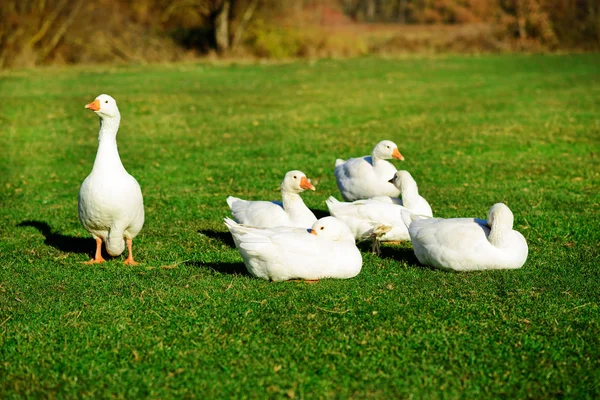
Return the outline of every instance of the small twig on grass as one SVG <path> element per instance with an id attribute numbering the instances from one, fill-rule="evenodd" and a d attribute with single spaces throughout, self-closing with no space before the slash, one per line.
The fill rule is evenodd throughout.
<path id="1" fill-rule="evenodd" d="M 8 316 L 1 324 L 0 322 L 0 327 L 2 326 L 12 318 L 12 316 Z"/>
<path id="2" fill-rule="evenodd" d="M 347 355 L 341 352 L 332 350 L 327 350 L 323 353 L 325 354 L 336 355 L 338 355 L 345 359 L 347 358 Z"/>
<path id="3" fill-rule="evenodd" d="M 164 265 L 159 268 L 163 269 L 173 269 L 177 267 L 179 265 L 186 262 L 190 261 L 189 259 L 187 260 L 185 260 L 168 265 Z"/>
<path id="4" fill-rule="evenodd" d="M 155 314 L 163 321 L 165 321 L 163 317 L 155 311 L 153 310 L 151 310 L 149 311 Z"/>
<path id="5" fill-rule="evenodd" d="M 344 311 L 338 311 L 330 310 L 323 308 L 322 308 L 318 306 L 313 306 L 316 308 L 322 311 L 332 313 L 340 314 L 344 314 L 350 311 L 350 309 L 348 309 Z"/>
<path id="6" fill-rule="evenodd" d="M 577 309 L 587 306 L 593 303 L 589 302 L 584 304 L 583 304 L 575 307 L 569 310 L 568 312 L 570 312 Z"/>

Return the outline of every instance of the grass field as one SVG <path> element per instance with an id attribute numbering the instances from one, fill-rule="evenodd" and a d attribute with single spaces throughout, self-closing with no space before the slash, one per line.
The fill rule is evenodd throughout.
<path id="1" fill-rule="evenodd" d="M 600 55 L 527 56 L 517 55 L 302 62 L 278 65 L 181 65 L 44 69 L 1 73 L 0 250 L 0 397 L 99 398 L 245 397 L 352 398 L 599 398 L 600 387 Z M 318 190 L 302 195 L 308 206 L 325 214 L 325 198 L 338 194 L 333 176 L 334 158 L 366 155 L 380 139 L 394 139 L 407 161 L 394 164 L 410 171 L 438 217 L 485 217 L 492 203 L 504 201 L 515 213 L 515 227 L 528 239 L 530 255 L 522 270 L 456 274 L 420 267 L 409 245 L 385 246 L 380 257 L 363 248 L 363 271 L 352 280 L 272 283 L 249 277 L 221 219 L 229 214 L 225 199 L 229 195 L 255 199 L 277 199 L 280 181 L 287 170 L 300 169 L 312 179 Z M 80 263 L 91 258 L 95 244 L 77 220 L 77 189 L 91 169 L 97 146 L 98 117 L 83 107 L 102 92 L 116 97 L 122 116 L 118 145 L 125 168 L 140 181 L 145 198 L 146 225 L 133 244 L 137 267 L 123 265 L 124 256 L 94 267 Z"/>

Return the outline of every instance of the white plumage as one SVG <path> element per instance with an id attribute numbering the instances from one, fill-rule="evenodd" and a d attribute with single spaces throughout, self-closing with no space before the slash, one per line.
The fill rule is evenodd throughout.
<path id="1" fill-rule="evenodd" d="M 283 180 L 281 186 L 281 190 L 282 202 L 270 201 L 250 201 L 231 196 L 227 197 L 227 202 L 232 212 L 233 218 L 239 223 L 246 225 L 258 227 L 271 227 L 284 226 L 309 228 L 317 219 L 310 209 L 305 205 L 299 194 L 307 189 L 315 191 L 314 187 L 304 173 L 298 170 L 288 171 Z"/>
<path id="2" fill-rule="evenodd" d="M 341 202 L 330 196 L 326 203 L 331 214 L 345 222 L 350 228 L 357 240 L 361 240 L 371 237 L 381 241 L 403 241 L 410 240 L 408 230 L 402 219 L 402 211 L 407 209 L 417 214 L 432 217 L 431 207 L 425 199 L 419 195 L 417 185 L 408 171 L 397 171 L 394 177 L 393 182 L 402 195 L 402 200 L 394 197 L 386 197 L 382 196 L 371 199 L 348 202 Z"/>
<path id="3" fill-rule="evenodd" d="M 357 275 L 362 267 L 362 256 L 356 245 L 352 234 L 344 223 L 333 217 L 325 217 L 314 223 L 311 229 L 285 227 L 269 228 L 258 228 L 241 225 L 226 217 L 225 223 L 232 235 L 236 246 L 250 274 L 256 277 L 268 280 L 279 281 L 294 279 L 316 280 L 324 278 L 351 278 Z"/>
<path id="4" fill-rule="evenodd" d="M 128 249 L 128 256 L 125 263 L 130 264 L 136 264 L 132 255 L 132 240 L 142 229 L 144 222 L 144 212 L 142 192 L 136 179 L 125 170 L 118 153 L 116 138 L 120 122 L 120 114 L 115 100 L 110 95 L 102 94 L 91 103 L 87 104 L 86 108 L 93 110 L 100 118 L 99 142 L 98 149 L 92 171 L 82 184 L 79 193 L 78 211 L 80 220 L 84 227 L 96 240 L 96 250 L 95 257 L 89 263 L 99 263 L 104 261 L 101 255 L 101 243 L 105 242 L 107 252 L 112 256 L 119 256 L 124 250 L 126 241 Z"/>
<path id="5" fill-rule="evenodd" d="M 512 229 L 514 216 L 508 207 L 502 203 L 497 203 L 490 208 L 487 221 L 473 218 L 434 219 L 424 219 L 407 211 L 403 211 L 403 217 L 407 225 L 416 257 L 422 264 L 444 269 L 458 271 L 467 271 L 491 269 L 514 269 L 519 268 L 525 263 L 528 253 L 528 247 L 525 239 L 522 234 Z"/>
<path id="6" fill-rule="evenodd" d="M 347 201 L 352 201 L 371 198 L 377 196 L 388 196 L 397 197 L 400 192 L 394 185 L 389 182 L 394 176 L 396 169 L 391 163 L 385 160 L 393 158 L 404 160 L 395 143 L 389 140 L 385 140 L 378 143 L 373 150 L 372 155 L 349 159 L 345 161 L 341 159 L 336 160 L 334 172 L 336 179 L 337 185 L 343 197 Z"/>

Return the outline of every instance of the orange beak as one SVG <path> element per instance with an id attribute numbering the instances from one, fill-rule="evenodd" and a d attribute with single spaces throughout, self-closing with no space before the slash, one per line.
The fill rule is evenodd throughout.
<path id="1" fill-rule="evenodd" d="M 313 229 L 311 229 L 310 232 L 311 236 L 312 235 L 318 236 L 316 231 Z"/>
<path id="2" fill-rule="evenodd" d="M 86 105 L 85 104 L 85 108 L 89 109 L 93 111 L 99 111 L 100 109 L 100 101 L 97 99 L 93 101 L 93 102 Z"/>
<path id="3" fill-rule="evenodd" d="M 313 191 L 315 191 L 315 188 L 306 177 L 302 177 L 300 181 L 300 188 L 305 189 L 309 189 Z"/>
<path id="4" fill-rule="evenodd" d="M 398 148 L 395 148 L 392 152 L 392 157 L 396 159 L 398 159 L 404 161 L 404 157 L 402 155 L 399 151 Z"/>

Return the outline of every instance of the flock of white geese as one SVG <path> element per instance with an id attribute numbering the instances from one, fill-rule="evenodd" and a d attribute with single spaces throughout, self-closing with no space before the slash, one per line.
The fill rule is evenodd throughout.
<path id="1" fill-rule="evenodd" d="M 316 189 L 305 174 L 297 170 L 287 172 L 281 185 L 281 201 L 249 201 L 230 196 L 226 199 L 234 219 L 225 218 L 225 223 L 250 274 L 256 277 L 274 281 L 294 279 L 315 280 L 326 278 L 352 278 L 362 270 L 362 257 L 355 241 L 369 238 L 378 241 L 411 241 L 417 258 L 422 264 L 447 270 L 463 271 L 520 268 L 526 261 L 528 250 L 525 238 L 513 228 L 513 214 L 504 203 L 496 203 L 489 209 L 487 220 L 473 218 L 433 219 L 431 206 L 419 195 L 416 183 L 408 171 L 398 171 L 387 159 L 405 160 L 393 142 L 384 139 L 375 146 L 372 155 L 344 160 L 336 159 L 334 174 L 345 203 L 331 196 L 326 202 L 331 216 L 318 219 L 302 200 L 300 192 Z M 127 248 L 126 264 L 136 264 L 132 254 L 132 241 L 142 228 L 144 221 L 143 197 L 139 184 L 125 169 L 118 154 L 116 138 L 120 122 L 120 115 L 115 99 L 103 93 L 86 106 L 100 117 L 99 146 L 92 170 L 80 187 L 78 208 L 80 221 L 96 242 L 95 256 L 87 263 L 100 263 L 104 261 L 101 250 L 103 241 L 110 256 L 119 256 Z"/>

